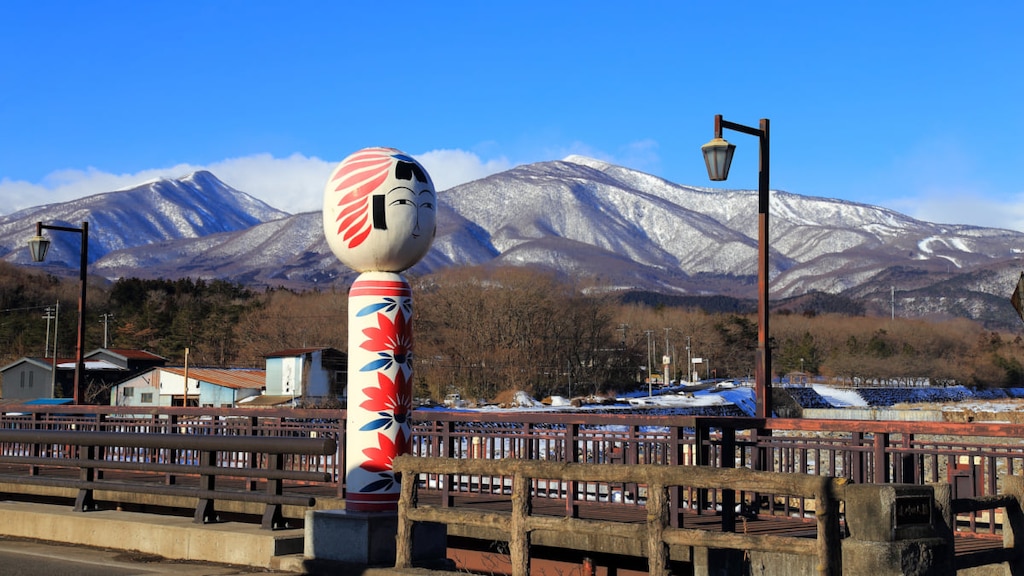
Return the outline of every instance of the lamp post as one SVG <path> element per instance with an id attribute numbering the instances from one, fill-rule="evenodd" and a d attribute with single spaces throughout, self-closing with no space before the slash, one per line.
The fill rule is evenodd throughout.
<path id="1" fill-rule="evenodd" d="M 652 370 L 653 362 L 653 358 L 651 342 L 651 338 L 652 330 L 646 330 L 648 350 L 647 351 L 648 355 L 647 359 L 648 371 L 649 397 L 653 397 L 653 374 Z"/>
<path id="2" fill-rule="evenodd" d="M 78 306 L 78 325 L 76 355 L 76 364 L 74 376 L 73 399 L 74 404 L 79 404 L 81 384 L 84 377 L 84 341 L 85 331 L 84 314 L 86 306 L 86 280 L 88 241 L 88 222 L 82 222 L 81 228 L 52 225 L 46 225 L 41 222 L 36 223 L 36 235 L 28 241 L 33 262 L 43 262 L 51 242 L 41 234 L 44 229 L 77 233 L 81 235 L 80 267 L 80 294 Z"/>
<path id="3" fill-rule="evenodd" d="M 721 115 L 714 115 L 714 138 L 702 147 L 709 178 L 713 181 L 723 181 L 727 179 L 735 147 L 722 138 L 723 127 L 729 129 L 758 137 L 759 145 L 758 213 L 759 217 L 758 248 L 758 340 L 755 364 L 755 388 L 756 416 L 760 418 L 770 418 L 772 413 L 770 390 L 771 365 L 770 350 L 767 345 L 769 285 L 768 280 L 768 230 L 769 208 L 769 120 L 762 117 L 758 129 L 724 120 Z"/>

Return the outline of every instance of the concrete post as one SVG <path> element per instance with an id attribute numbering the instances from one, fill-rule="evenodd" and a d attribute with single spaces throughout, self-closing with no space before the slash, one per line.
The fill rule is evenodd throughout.
<path id="1" fill-rule="evenodd" d="M 1018 542 L 1024 539 L 1024 512 L 1022 508 L 1024 504 L 1024 476 L 1008 476 L 1003 479 L 1004 485 L 1003 489 L 1006 495 L 1014 496 L 1017 500 L 1017 506 L 1007 506 L 1003 525 L 1004 547 L 1013 549 L 1019 547 Z"/>
<path id="2" fill-rule="evenodd" d="M 847 485 L 845 492 L 846 519 L 850 534 L 843 542 L 842 558 L 844 573 L 878 576 L 951 576 L 955 575 L 953 543 L 946 533 L 943 510 L 936 506 L 934 487 L 902 484 L 874 485 Z"/>

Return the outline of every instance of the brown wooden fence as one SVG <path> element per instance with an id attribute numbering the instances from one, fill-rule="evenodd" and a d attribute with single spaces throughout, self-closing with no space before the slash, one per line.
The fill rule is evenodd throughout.
<path id="1" fill-rule="evenodd" d="M 393 467 L 407 478 L 441 476 L 444 482 L 462 482 L 456 477 L 467 476 L 508 478 L 511 484 L 510 510 L 490 512 L 468 509 L 417 505 L 416 491 L 420 481 L 403 481 L 399 512 L 399 526 L 395 568 L 411 568 L 413 522 L 429 522 L 495 529 L 505 532 L 509 544 L 513 576 L 527 576 L 530 572 L 530 534 L 535 531 L 566 531 L 578 537 L 611 535 L 641 541 L 646 549 L 651 574 L 666 574 L 668 567 L 668 546 L 675 545 L 744 550 L 758 550 L 817 557 L 820 575 L 841 575 L 839 494 L 846 481 L 800 474 L 785 474 L 737 469 L 719 469 L 691 466 L 666 467 L 657 465 L 579 464 L 510 459 L 500 460 L 406 457 L 396 458 Z M 737 534 L 673 526 L 669 503 L 669 490 L 676 487 L 771 493 L 811 500 L 816 519 L 817 537 L 812 540 L 788 536 Z M 561 483 L 636 484 L 646 487 L 646 524 L 639 524 L 565 517 L 540 516 L 531 514 L 537 480 Z"/>

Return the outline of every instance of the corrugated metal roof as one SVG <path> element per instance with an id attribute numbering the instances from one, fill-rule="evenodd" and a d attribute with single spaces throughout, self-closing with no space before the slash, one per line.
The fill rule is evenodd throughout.
<path id="1" fill-rule="evenodd" d="M 263 355 L 265 358 L 298 356 L 317 351 L 330 349 L 330 347 L 310 347 L 306 348 L 301 348 L 287 349 Z"/>
<path id="2" fill-rule="evenodd" d="M 291 396 L 271 395 L 261 395 L 247 398 L 240 400 L 237 405 L 241 407 L 270 406 L 279 406 L 291 403 L 295 401 L 295 397 Z"/>
<path id="3" fill-rule="evenodd" d="M 99 371 L 127 371 L 127 369 L 104 360 L 104 361 L 88 359 L 84 359 L 83 363 L 86 370 Z M 70 368 L 73 369 L 77 366 L 77 359 L 73 359 L 66 362 L 58 362 L 58 369 L 62 368 L 66 369 Z"/>
<path id="4" fill-rule="evenodd" d="M 167 360 L 164 358 L 145 350 L 135 349 L 126 349 L 109 348 L 105 349 L 102 349 L 129 359 L 140 360 L 148 360 L 152 361 L 159 360 Z"/>
<path id="5" fill-rule="evenodd" d="M 264 370 L 237 369 L 188 368 L 188 378 L 228 388 L 239 389 L 262 389 L 265 385 L 266 375 Z M 162 367 L 161 370 L 184 377 L 185 369 L 174 367 Z"/>
<path id="6" fill-rule="evenodd" d="M 43 367 L 48 367 L 52 368 L 53 361 L 52 357 L 23 357 L 0 368 L 0 372 L 4 372 L 17 365 L 26 362 L 34 364 Z M 76 362 L 75 357 L 65 358 L 57 357 L 58 369 L 60 369 L 60 364 L 71 362 L 73 366 Z"/>

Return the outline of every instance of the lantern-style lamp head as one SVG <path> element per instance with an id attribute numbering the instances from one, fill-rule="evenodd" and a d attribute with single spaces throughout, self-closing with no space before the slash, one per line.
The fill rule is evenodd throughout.
<path id="1" fill-rule="evenodd" d="M 28 241 L 30 251 L 33 262 L 43 262 L 50 246 L 50 241 L 42 235 L 42 227 L 40 222 L 37 225 L 36 235 L 30 239 Z"/>
<path id="2" fill-rule="evenodd" d="M 701 147 L 704 157 L 710 181 L 724 181 L 727 179 L 730 166 L 736 146 L 728 142 L 720 136 L 717 136 Z"/>

